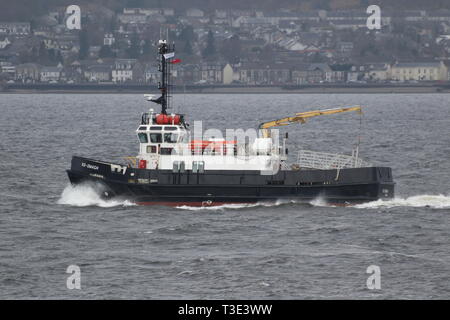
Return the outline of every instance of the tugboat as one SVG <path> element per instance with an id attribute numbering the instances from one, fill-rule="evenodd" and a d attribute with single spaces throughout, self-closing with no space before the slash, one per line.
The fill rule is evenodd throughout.
<path id="1" fill-rule="evenodd" d="M 128 199 L 139 205 L 200 206 L 215 206 L 227 204 L 252 203 L 281 200 L 310 201 L 319 197 L 328 203 L 345 205 L 394 198 L 394 185 L 391 168 L 373 166 L 359 158 L 358 146 L 350 155 L 334 154 L 304 150 L 300 150 L 296 161 L 288 165 L 288 151 L 286 147 L 287 133 L 280 144 L 277 132 L 274 128 L 295 123 L 303 123 L 313 117 L 352 111 L 361 112 L 361 107 L 357 106 L 344 108 L 321 110 L 298 113 L 293 116 L 260 124 L 257 133 L 252 142 L 247 139 L 224 139 L 214 138 L 199 140 L 192 134 L 183 114 L 168 113 L 170 101 L 171 77 L 170 67 L 174 61 L 174 46 L 169 44 L 164 40 L 159 40 L 158 45 L 161 96 L 157 98 L 145 94 L 146 99 L 161 106 L 161 112 L 156 112 L 152 109 L 147 113 L 142 114 L 141 121 L 136 131 L 140 146 L 138 156 L 126 158 L 126 162 L 121 164 L 101 161 L 76 156 L 72 157 L 71 168 L 67 172 L 72 185 L 92 182 L 99 186 L 102 197 L 108 199 L 118 197 Z"/>

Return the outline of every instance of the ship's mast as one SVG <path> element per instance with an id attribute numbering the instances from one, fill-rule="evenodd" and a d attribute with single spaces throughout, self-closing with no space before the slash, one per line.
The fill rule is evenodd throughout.
<path id="1" fill-rule="evenodd" d="M 166 40 L 159 40 L 158 44 L 159 64 L 158 72 L 161 72 L 161 80 L 158 87 L 161 92 L 161 96 L 155 100 L 152 95 L 145 95 L 147 100 L 161 105 L 161 113 L 151 117 L 156 124 L 170 124 L 175 125 L 182 124 L 186 130 L 188 125 L 184 120 L 184 115 L 176 114 L 168 115 L 167 110 L 171 108 L 170 104 L 171 96 L 170 94 L 172 85 L 171 82 L 171 65 L 180 61 L 178 60 L 171 61 L 175 55 L 175 44 L 169 45 Z M 144 114 L 142 118 L 142 123 L 148 123 L 148 114 Z M 149 113 L 153 114 L 153 110 Z"/>
<path id="2" fill-rule="evenodd" d="M 167 114 L 167 110 L 170 106 L 170 87 L 171 89 L 170 76 L 171 73 L 170 68 L 170 64 L 169 60 L 174 57 L 174 46 L 169 45 L 166 40 L 160 40 L 158 44 L 158 52 L 160 56 L 160 61 L 159 70 L 161 73 L 161 81 L 159 84 L 159 88 L 161 92 L 161 97 L 156 100 L 151 101 L 161 104 L 161 114 Z"/>

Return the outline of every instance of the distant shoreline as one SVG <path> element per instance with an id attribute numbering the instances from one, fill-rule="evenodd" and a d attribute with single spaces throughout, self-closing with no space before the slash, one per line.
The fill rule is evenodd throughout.
<path id="1" fill-rule="evenodd" d="M 175 86 L 173 93 L 176 94 L 277 94 L 340 94 L 372 94 L 405 93 L 450 93 L 450 83 L 445 83 L 439 84 L 434 83 L 430 84 L 329 84 L 308 85 L 300 86 L 237 86 L 215 85 L 201 85 Z M 139 84 L 135 85 L 93 84 L 9 84 L 0 89 L 0 94 L 53 94 L 57 93 L 62 94 L 126 94 L 153 93 L 158 91 L 157 87 L 153 85 L 143 85 Z"/>

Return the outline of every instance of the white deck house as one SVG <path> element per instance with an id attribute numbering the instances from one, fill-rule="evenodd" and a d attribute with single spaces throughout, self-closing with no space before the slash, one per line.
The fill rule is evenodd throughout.
<path id="1" fill-rule="evenodd" d="M 146 123 L 140 125 L 136 132 L 140 143 L 139 153 L 131 165 L 144 169 L 177 170 L 190 170 L 201 172 L 205 170 L 256 170 L 270 174 L 279 170 L 281 161 L 287 160 L 283 149 L 271 138 L 258 138 L 253 142 L 241 144 L 237 141 L 225 141 L 225 139 L 211 139 L 204 141 L 196 141 L 191 139 L 190 131 L 181 124 L 167 124 L 163 125 L 157 124 L 153 121 L 153 112 Z"/>

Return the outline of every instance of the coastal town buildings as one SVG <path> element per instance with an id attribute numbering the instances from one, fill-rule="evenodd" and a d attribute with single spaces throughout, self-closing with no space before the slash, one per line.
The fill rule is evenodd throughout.
<path id="1" fill-rule="evenodd" d="M 390 72 L 390 78 L 395 81 L 448 81 L 448 69 L 446 65 L 442 62 L 419 62 L 413 63 L 409 62 L 407 63 L 397 63 L 392 66 Z"/>
<path id="2" fill-rule="evenodd" d="M 40 80 L 40 74 L 42 66 L 38 64 L 34 63 L 27 63 L 23 64 L 20 64 L 16 66 L 16 70 L 15 79 L 21 82 L 36 82 Z"/>
<path id="3" fill-rule="evenodd" d="M 43 66 L 40 71 L 40 81 L 43 82 L 58 82 L 61 76 L 61 69 L 60 67 L 48 66 Z"/>
<path id="4" fill-rule="evenodd" d="M 297 85 L 335 83 L 432 82 L 449 80 L 450 42 L 450 10 L 405 10 L 401 12 L 384 11 L 382 19 L 382 29 L 368 32 L 366 23 L 368 15 L 365 10 L 282 10 L 269 11 L 259 10 L 233 10 L 198 8 L 179 9 L 173 8 L 124 8 L 114 14 L 110 9 L 105 17 L 90 8 L 83 12 L 85 31 L 66 29 L 64 8 L 58 7 L 32 21 L 0 22 L 0 81 L 34 82 L 107 83 L 145 83 L 157 85 L 159 74 L 153 56 L 155 41 L 163 35 L 175 44 L 177 57 L 181 62 L 172 67 L 174 84 L 237 85 Z"/>
<path id="5" fill-rule="evenodd" d="M 133 70 L 136 64 L 137 64 L 137 60 L 135 59 L 118 59 L 116 60 L 115 61 L 114 66 L 112 70 L 112 81 L 117 83 L 118 82 L 123 82 L 132 81 L 133 79 Z"/>

